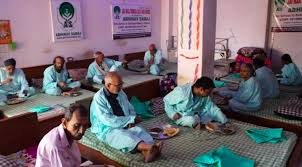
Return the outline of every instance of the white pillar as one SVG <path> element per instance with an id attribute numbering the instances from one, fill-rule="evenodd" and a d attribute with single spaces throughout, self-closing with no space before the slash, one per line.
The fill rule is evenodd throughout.
<path id="1" fill-rule="evenodd" d="M 216 22 L 216 12 L 217 0 L 179 0 L 178 13 L 178 84 L 181 85 L 189 82 L 193 82 L 202 76 L 207 76 L 213 78 L 214 72 L 214 52 L 215 44 Z"/>
<path id="2" fill-rule="evenodd" d="M 168 47 L 169 47 L 167 42 L 171 37 L 173 34 L 173 13 L 175 0 L 162 0 L 161 3 L 161 42 L 160 47 L 162 50 L 162 52 L 166 59 L 168 58 Z"/>

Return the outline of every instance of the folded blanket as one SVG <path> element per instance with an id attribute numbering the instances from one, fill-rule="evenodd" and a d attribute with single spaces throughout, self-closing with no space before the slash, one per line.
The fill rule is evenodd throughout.
<path id="1" fill-rule="evenodd" d="M 283 134 L 283 129 L 281 128 L 269 128 L 265 129 L 249 129 L 245 131 L 245 134 L 257 143 L 263 143 L 267 142 L 274 143 L 281 142 L 286 140 L 285 136 Z"/>
<path id="2" fill-rule="evenodd" d="M 233 78 L 239 78 L 237 79 L 241 78 L 241 77 L 240 73 L 233 73 L 235 74 L 231 74 L 230 77 Z"/>
<path id="3" fill-rule="evenodd" d="M 221 147 L 215 150 L 210 151 L 204 154 L 200 155 L 193 159 L 193 161 L 197 166 L 202 167 L 209 167 L 207 166 L 216 167 L 232 167 L 236 166 L 245 167 L 251 167 L 255 166 L 255 161 L 237 155 L 230 150 L 224 146 L 221 146 Z"/>
<path id="4" fill-rule="evenodd" d="M 35 106 L 30 109 L 30 111 L 40 113 L 48 111 L 52 109 L 53 108 L 48 106 L 42 105 L 38 106 Z"/>
<path id="5" fill-rule="evenodd" d="M 215 87 L 218 88 L 225 87 L 226 86 L 225 82 L 221 81 L 214 80 Z"/>
<path id="6" fill-rule="evenodd" d="M 132 104 L 137 115 L 139 116 L 144 120 L 146 120 L 154 117 L 153 113 L 151 113 L 150 108 L 150 102 L 141 102 L 137 97 L 133 96 L 132 96 L 130 100 L 131 105 Z"/>

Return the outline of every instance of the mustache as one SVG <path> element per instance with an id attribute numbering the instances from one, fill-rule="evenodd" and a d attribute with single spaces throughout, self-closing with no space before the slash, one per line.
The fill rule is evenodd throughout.
<path id="1" fill-rule="evenodd" d="M 55 66 L 55 70 L 59 72 L 63 70 L 63 67 L 59 67 Z"/>

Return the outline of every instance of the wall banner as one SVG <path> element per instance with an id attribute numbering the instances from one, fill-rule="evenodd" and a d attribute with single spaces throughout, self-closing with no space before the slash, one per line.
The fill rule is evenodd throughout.
<path id="1" fill-rule="evenodd" d="M 271 31 L 274 32 L 301 32 L 302 30 L 302 0 L 273 0 L 272 3 L 272 26 Z"/>
<path id="2" fill-rule="evenodd" d="M 70 41 L 79 40 L 83 39 L 82 20 L 81 9 L 81 5 L 80 0 L 51 0 L 51 14 L 52 22 L 53 40 L 54 42 L 63 41 Z"/>
<path id="3" fill-rule="evenodd" d="M 8 20 L 0 20 L 0 44 L 8 44 L 12 43 L 12 36 L 11 32 L 10 21 Z"/>
<path id="4" fill-rule="evenodd" d="M 152 8 L 141 5 L 131 5 L 115 4 L 117 5 L 112 5 L 111 9 L 112 27 L 112 31 L 113 39 L 122 39 L 131 38 L 150 37 L 151 35 L 151 9 Z"/>

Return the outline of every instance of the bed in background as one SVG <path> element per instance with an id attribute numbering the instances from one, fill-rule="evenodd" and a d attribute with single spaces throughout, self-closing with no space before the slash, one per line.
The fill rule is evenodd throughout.
<path id="1" fill-rule="evenodd" d="M 75 98 L 70 98 L 68 97 L 64 99 L 61 97 L 54 96 L 52 97 L 48 97 L 48 95 L 42 94 L 35 95 L 42 99 L 35 99 L 35 97 L 29 100 L 22 104 L 22 103 L 17 106 L 9 106 L 8 109 L 0 109 L 1 110 L 3 110 L 5 117 L 7 112 L 9 117 L 10 116 L 11 116 L 22 113 L 27 112 L 28 108 L 35 105 L 39 105 L 43 104 L 52 105 L 57 103 L 62 104 L 67 106 L 71 103 L 75 102 L 77 100 L 91 96 L 93 96 L 94 93 L 83 89 L 80 91 L 84 94 Z M 34 85 L 35 83 L 33 82 L 40 83 L 38 84 L 41 88 L 41 83 L 43 80 L 43 74 L 44 70 L 52 64 L 45 64 L 47 65 L 42 65 L 38 66 L 22 68 L 30 85 Z M 61 119 L 63 115 L 61 112 L 60 114 L 56 115 L 51 115 L 45 116 L 44 114 L 44 118 L 40 116 L 39 123 L 39 128 L 41 132 L 41 136 L 45 134 L 54 127 L 60 124 L 61 123 Z M 67 68 L 72 70 L 74 69 L 85 68 L 87 69 L 90 63 L 94 61 L 94 59 L 86 59 L 82 60 L 78 60 L 66 62 L 66 66 Z M 106 57 L 118 60 L 119 57 L 116 55 L 112 56 L 106 56 Z M 49 99 L 50 103 L 47 103 Z M 40 100 L 43 99 L 45 100 Z"/>
<path id="2" fill-rule="evenodd" d="M 293 119 L 289 119 L 281 116 L 275 113 L 274 113 L 280 105 L 286 104 L 289 98 L 288 96 L 278 98 L 274 99 L 268 99 L 264 100 L 262 107 L 259 111 L 255 112 L 231 112 L 227 106 L 220 106 L 223 110 L 224 113 L 229 117 L 239 120 L 263 126 L 273 127 L 277 128 L 280 127 L 286 130 L 294 132 L 300 135 L 302 134 L 302 122 L 301 120 Z"/>
<path id="3" fill-rule="evenodd" d="M 124 83 L 123 87 L 125 88 L 144 82 L 156 79 L 161 79 L 162 77 L 163 76 L 169 73 L 177 73 L 177 64 L 175 63 L 171 63 L 167 62 L 164 66 L 165 69 L 162 71 L 160 76 L 158 76 L 147 74 L 143 74 L 139 72 L 132 71 L 124 68 L 121 68 L 118 72 L 122 77 Z M 136 52 L 138 53 L 133 53 L 125 54 L 124 61 L 125 59 L 128 63 L 129 62 L 136 60 L 143 60 L 144 58 L 144 52 Z M 86 81 L 84 84 L 84 88 L 93 91 L 97 91 L 105 85 L 95 84 L 90 84 Z"/>
<path id="4" fill-rule="evenodd" d="M 26 78 L 30 85 L 31 83 L 32 85 L 32 80 L 35 79 L 43 79 L 43 73 L 46 68 L 52 65 L 53 64 L 48 64 L 44 65 L 30 67 L 22 68 L 26 76 Z M 92 57 L 91 59 L 87 59 L 70 61 L 66 61 L 66 67 L 68 70 L 71 69 L 88 69 L 88 67 L 94 60 Z M 110 56 L 106 56 L 106 58 L 114 59 L 115 60 L 119 60 L 119 56 L 117 55 L 114 55 Z"/>
<path id="5" fill-rule="evenodd" d="M 289 96 L 298 95 L 302 93 L 302 85 L 300 86 L 291 86 L 279 85 L 279 87 L 280 91 L 283 96 Z"/>
<path id="6" fill-rule="evenodd" d="M 301 120 L 285 117 L 275 113 L 276 110 L 277 112 L 278 107 L 287 103 L 291 97 L 301 94 L 301 92 L 290 92 L 292 93 L 284 92 L 280 87 L 280 95 L 278 98 L 268 99 L 264 99 L 263 102 L 262 106 L 260 110 L 256 112 L 248 112 L 244 111 L 240 112 L 231 112 L 227 105 L 219 105 L 219 101 L 220 101 L 221 97 L 215 94 L 212 98 L 214 102 L 218 102 L 219 106 L 224 112 L 227 116 L 239 120 L 262 126 L 275 127 L 280 127 L 293 132 L 300 134 L 302 134 L 302 122 Z M 233 81 L 231 81 L 223 80 L 227 83 L 235 84 L 235 81 L 233 77 L 229 77 L 227 78 Z M 219 89 L 221 88 L 216 88 Z"/>
<path id="7" fill-rule="evenodd" d="M 83 157 L 96 163 L 100 163 L 111 164 L 117 166 L 195 166 L 192 161 L 194 157 L 211 149 L 214 149 L 218 147 L 222 144 L 228 147 L 237 154 L 256 160 L 257 166 L 297 166 L 301 153 L 301 139 L 297 139 L 297 137 L 294 133 L 288 132 L 284 132 L 288 138 L 286 142 L 275 145 L 269 144 L 257 145 L 249 139 L 243 134 L 243 130 L 253 127 L 258 127 L 258 126 L 234 120 L 231 120 L 239 129 L 236 135 L 230 136 L 219 136 L 213 135 L 205 131 L 199 131 L 183 127 L 182 126 L 179 136 L 165 141 L 162 157 L 157 161 L 147 164 L 143 163 L 143 157 L 139 154 L 124 154 L 108 146 L 96 139 L 95 135 L 88 130 L 79 144 L 80 150 Z M 131 96 L 136 96 L 143 101 L 159 96 L 158 80 L 153 80 L 142 83 L 126 88 L 125 91 L 130 99 Z M 141 125 L 147 128 L 149 128 L 161 122 L 170 122 L 165 115 L 161 115 L 158 117 L 142 123 Z M 91 98 L 83 101 L 79 101 L 79 103 L 85 103 L 84 105 L 89 106 Z M 156 92 L 149 94 L 147 92 Z"/>
<path id="8" fill-rule="evenodd" d="M 50 96 L 42 93 L 38 93 L 32 97 L 29 98 L 26 102 L 15 105 L 0 106 L 0 110 L 3 112 L 6 117 L 10 117 L 27 112 L 28 112 L 31 107 L 39 105 L 45 105 L 52 106 L 58 104 L 60 104 L 66 107 L 70 104 L 78 100 L 93 96 L 94 94 L 93 92 L 83 89 L 79 90 L 82 94 L 81 96 L 75 97 Z M 30 85 L 34 85 L 36 81 L 37 86 L 41 88 L 42 84 L 43 77 L 43 73 L 46 68 L 53 64 L 44 65 L 22 68 Z M 66 61 L 66 67 L 68 70 L 87 69 L 90 64 L 94 61 L 94 57 L 90 59 L 87 59 L 70 61 Z M 46 119 L 50 119 L 58 115 L 62 115 L 62 112 L 58 112 L 57 114 L 52 115 L 48 113 L 38 115 L 39 121 L 42 121 Z M 117 60 L 120 58 L 117 54 L 112 56 L 106 56 L 106 58 Z"/>
<path id="9" fill-rule="evenodd" d="M 168 62 L 165 58 L 163 61 L 163 66 L 164 70 L 159 74 L 164 75 L 166 75 L 168 73 L 177 73 L 177 63 Z M 124 59 L 124 60 L 128 62 L 129 65 L 132 61 L 140 60 L 143 61 L 144 59 L 145 52 L 134 52 L 136 53 L 131 53 L 125 54 Z"/>
<path id="10" fill-rule="evenodd" d="M 122 68 L 119 72 L 118 70 L 118 72 L 122 78 L 124 83 L 123 86 L 125 88 L 141 83 L 155 79 L 159 79 L 163 76 L 157 76 L 153 75 L 143 74 L 136 72 L 130 71 Z M 91 88 L 88 88 L 88 89 L 93 91 L 97 91 L 105 85 L 95 84 L 90 84 Z"/>
<path id="11" fill-rule="evenodd" d="M 95 92 L 99 90 L 103 85 L 89 83 L 85 78 L 89 64 L 93 62 L 95 60 L 93 59 L 85 59 L 83 60 L 79 60 L 71 61 L 66 63 L 66 66 L 72 78 L 73 78 L 74 75 L 76 79 L 77 78 L 81 80 L 82 84 L 82 88 Z M 147 81 L 159 78 L 161 78 L 161 76 L 148 75 L 135 72 L 121 68 L 121 69 L 118 73 L 123 77 L 124 85 L 123 85 L 125 88 L 130 86 L 133 85 Z M 126 60 L 134 60 L 140 58 L 144 59 L 143 58 L 144 55 L 140 55 L 135 53 L 131 54 L 126 54 Z M 173 72 L 177 72 L 177 67 L 173 64 L 168 64 L 167 69 L 168 70 L 163 71 L 163 75 L 167 73 Z M 115 60 L 119 60 L 119 56 L 115 55 L 111 56 L 106 56 L 106 58 L 109 58 Z M 35 74 L 35 78 L 42 78 L 43 74 L 39 75 Z M 44 66 L 39 68 L 41 69 L 40 70 L 44 71 Z M 31 72 L 30 68 L 28 71 Z M 134 54 L 134 57 L 131 56 Z M 138 58 L 136 55 L 139 55 Z"/>
<path id="12" fill-rule="evenodd" d="M 25 102 L 13 105 L 8 105 L 0 106 L 0 109 L 6 117 L 11 117 L 30 112 L 31 107 L 43 105 L 48 106 L 53 106 L 58 105 L 57 110 L 53 110 L 43 113 L 39 113 L 38 116 L 39 121 L 41 121 L 55 117 L 59 115 L 63 115 L 63 114 L 65 110 L 61 108 L 60 107 L 60 106 L 64 107 L 68 107 L 71 103 L 73 103 L 78 100 L 93 96 L 94 94 L 95 93 L 84 89 L 80 89 L 79 92 L 81 92 L 81 95 L 76 97 L 72 97 L 54 96 L 43 93 L 38 93 L 28 98 Z"/>
<path id="13" fill-rule="evenodd" d="M 0 109 L 3 113 L 6 118 L 8 118 L 24 114 L 25 113 L 30 113 L 30 109 L 35 106 L 45 105 L 48 106 L 55 106 L 55 108 L 54 109 L 43 113 L 39 113 L 38 116 L 38 120 L 39 124 L 38 125 L 41 132 L 41 135 L 45 135 L 47 132 L 61 123 L 61 119 L 63 116 L 65 111 L 65 107 L 68 107 L 71 103 L 75 103 L 75 101 L 89 97 L 93 97 L 94 94 L 95 93 L 84 89 L 79 89 L 82 94 L 82 95 L 75 97 L 52 96 L 43 93 L 39 93 L 33 96 L 28 98 L 25 102 L 13 105 L 10 105 L 0 106 Z"/>
<path id="14" fill-rule="evenodd" d="M 75 60 L 66 62 L 66 68 L 69 69 L 75 69 L 84 68 L 88 69 L 89 65 L 94 61 L 96 60 L 93 58 L 89 59 Z M 107 58 L 112 59 L 117 61 L 119 60 L 119 56 L 117 55 L 111 55 L 109 56 L 105 56 L 105 58 Z"/>

